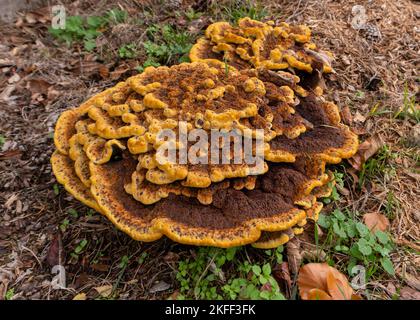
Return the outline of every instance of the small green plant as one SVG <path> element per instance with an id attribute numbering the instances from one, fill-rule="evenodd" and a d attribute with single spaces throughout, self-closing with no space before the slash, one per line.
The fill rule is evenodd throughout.
<path id="1" fill-rule="evenodd" d="M 97 251 L 97 252 L 92 260 L 92 264 L 98 264 L 100 260 L 100 257 L 101 259 L 104 255 L 105 254 L 101 251 Z"/>
<path id="2" fill-rule="evenodd" d="M 139 260 L 137 260 L 140 265 L 143 264 L 148 256 L 148 253 L 147 252 L 143 252 L 138 259 Z"/>
<path id="3" fill-rule="evenodd" d="M 356 99 L 361 100 L 365 98 L 365 93 L 362 91 L 358 90 L 354 93 L 356 94 L 354 95 Z"/>
<path id="4" fill-rule="evenodd" d="M 222 297 L 217 291 L 216 285 L 220 275 L 221 267 L 223 266 L 227 259 L 233 259 L 234 254 L 223 255 L 221 250 L 217 248 L 203 247 L 196 251 L 197 256 L 193 258 L 188 258 L 179 262 L 176 278 L 180 284 L 180 291 L 181 295 L 177 299 L 185 299 L 193 295 L 197 299 L 222 299 Z"/>
<path id="5" fill-rule="evenodd" d="M 67 211 L 70 216 L 74 218 L 78 218 L 78 213 L 75 209 L 71 208 Z"/>
<path id="6" fill-rule="evenodd" d="M 280 246 L 274 249 L 266 250 L 264 251 L 266 255 L 270 256 L 277 264 L 279 264 L 283 262 L 283 254 L 284 247 L 282 246 Z"/>
<path id="7" fill-rule="evenodd" d="M 191 36 L 188 32 L 178 30 L 169 25 L 160 26 L 156 25 L 152 25 L 147 30 L 148 40 L 143 43 L 147 56 L 146 62 L 143 64 L 142 68 L 149 66 L 154 66 L 171 64 L 181 62 L 188 62 L 188 57 L 187 55 L 192 46 L 192 42 L 193 40 Z"/>
<path id="8" fill-rule="evenodd" d="M 58 184 L 54 184 L 53 187 L 53 191 L 56 196 L 58 196 L 60 192 L 60 190 Z"/>
<path id="9" fill-rule="evenodd" d="M 108 11 L 104 16 L 90 16 L 86 18 L 79 16 L 69 16 L 66 20 L 64 29 L 49 28 L 49 32 L 60 41 L 65 43 L 69 46 L 75 42 L 82 42 L 86 51 L 92 51 L 96 46 L 96 39 L 102 32 L 106 26 L 112 23 L 122 23 L 126 18 L 127 12 L 116 9 Z"/>
<path id="10" fill-rule="evenodd" d="M 73 42 L 82 41 L 84 44 L 85 50 L 92 51 L 96 46 L 95 39 L 101 33 L 98 28 L 104 27 L 105 21 L 99 17 L 89 17 L 86 19 L 80 16 L 71 16 L 66 19 L 66 24 L 64 29 L 56 29 L 50 28 L 49 32 L 60 41 L 65 42 L 69 47 Z"/>
<path id="11" fill-rule="evenodd" d="M 277 281 L 273 278 L 270 264 L 267 263 L 261 266 L 257 264 L 250 264 L 247 260 L 239 267 L 239 271 L 243 274 L 243 277 L 236 278 L 229 280 L 227 284 L 222 287 L 223 292 L 227 295 L 227 297 L 233 300 L 240 299 L 265 300 L 285 300 L 284 296 L 281 293 Z"/>
<path id="12" fill-rule="evenodd" d="M 88 243 L 89 242 L 85 239 L 82 239 L 77 245 L 73 252 L 72 251 L 71 255 L 74 259 L 78 260 L 79 256 L 79 254 L 83 252 L 85 250 Z"/>
<path id="13" fill-rule="evenodd" d="M 123 23 L 127 20 L 128 16 L 128 14 L 126 11 L 119 9 L 110 9 L 105 16 L 105 20 L 106 19 L 108 23 L 116 24 Z"/>
<path id="14" fill-rule="evenodd" d="M 0 135 L 0 150 L 2 148 L 6 140 L 4 136 L 2 135 Z"/>
<path id="15" fill-rule="evenodd" d="M 117 266 L 121 269 L 125 269 L 128 265 L 129 261 L 130 260 L 128 256 L 124 255 L 121 259 L 119 265 Z"/>
<path id="16" fill-rule="evenodd" d="M 59 227 L 62 232 L 65 232 L 70 224 L 70 222 L 71 222 L 69 218 L 64 218 L 61 223 Z M 77 210 L 71 208 L 67 210 L 67 213 L 71 218 L 76 219 L 79 217 Z"/>
<path id="17" fill-rule="evenodd" d="M 391 151 L 390 147 L 384 144 L 375 156 L 369 159 L 363 164 L 362 169 L 359 174 L 359 187 L 363 186 L 366 180 L 372 180 L 375 176 L 384 177 L 387 175 L 393 176 L 395 174 L 395 170 L 390 163 L 390 160 L 397 158 L 397 154 Z"/>
<path id="18" fill-rule="evenodd" d="M 368 114 L 369 117 L 381 116 L 383 115 L 390 114 L 390 115 L 394 114 L 394 111 L 393 111 L 389 108 L 385 106 L 381 106 L 381 103 L 379 102 L 372 107 Z"/>
<path id="19" fill-rule="evenodd" d="M 15 295 L 14 288 L 9 288 L 11 289 L 8 289 L 5 295 L 5 300 L 12 300 L 13 296 Z"/>
<path id="20" fill-rule="evenodd" d="M 209 247 L 198 248 L 195 257 L 179 261 L 178 270 L 176 277 L 180 285 L 180 294 L 177 299 L 186 299 L 194 297 L 196 299 L 280 299 L 284 298 L 280 292 L 279 286 L 271 273 L 271 267 L 269 263 L 261 265 L 257 263 L 251 264 L 248 260 L 242 263 L 238 263 L 237 253 L 244 249 L 236 248 L 224 249 Z M 282 261 L 282 247 L 275 250 L 266 250 L 266 254 L 278 262 Z M 235 271 L 227 280 L 225 273 L 234 267 Z"/>
<path id="21" fill-rule="evenodd" d="M 60 226 L 60 230 L 63 232 L 65 232 L 66 231 L 69 224 L 70 224 L 70 220 L 66 218 L 61 222 Z"/>
<path id="22" fill-rule="evenodd" d="M 120 270 L 118 274 L 118 277 L 116 281 L 113 286 L 111 297 L 114 297 L 114 293 L 116 289 L 119 285 L 126 270 L 130 262 L 130 257 L 126 255 L 124 255 L 121 259 L 119 265 L 118 263 L 118 267 Z"/>
<path id="23" fill-rule="evenodd" d="M 399 200 L 397 199 L 392 191 L 389 191 L 387 194 L 385 204 L 384 202 L 383 208 L 385 215 L 390 219 L 394 219 L 396 214 L 400 209 L 401 208 Z"/>
<path id="24" fill-rule="evenodd" d="M 136 58 L 138 53 L 138 49 L 136 45 L 134 44 L 129 44 L 122 46 L 118 51 L 119 57 L 122 59 L 131 59 Z"/>
<path id="25" fill-rule="evenodd" d="M 222 18 L 227 20 L 233 23 L 237 23 L 237 20 L 241 18 L 248 17 L 254 20 L 262 20 L 268 14 L 266 10 L 256 1 L 248 0 L 234 0 L 236 1 L 231 1 L 229 5 L 224 7 L 222 13 Z"/>
<path id="26" fill-rule="evenodd" d="M 418 123 L 420 122 L 420 109 L 416 104 L 416 96 L 414 95 L 410 96 L 407 83 L 406 83 L 404 88 L 403 97 L 403 105 L 401 109 L 397 112 L 395 113 L 394 118 L 411 119 Z"/>
<path id="27" fill-rule="evenodd" d="M 194 20 L 198 19 L 204 14 L 200 12 L 196 12 L 193 8 L 189 8 L 185 13 L 185 15 L 190 22 Z"/>
<path id="28" fill-rule="evenodd" d="M 332 181 L 328 182 L 328 186 L 332 191 L 330 196 L 326 198 L 322 199 L 325 204 L 328 204 L 332 202 L 337 201 L 341 198 L 340 197 L 337 190 L 337 185 L 342 188 L 344 187 L 344 182 L 343 180 L 344 174 L 340 172 L 336 171 L 334 171 L 333 176 L 334 174 L 334 179 L 335 183 Z"/>
<path id="29" fill-rule="evenodd" d="M 92 217 L 95 213 L 96 212 L 92 209 L 88 209 L 86 213 L 87 218 L 88 217 Z"/>
<path id="30" fill-rule="evenodd" d="M 137 66 L 136 69 L 139 73 L 141 73 L 145 70 L 144 69 L 150 66 L 156 67 L 160 66 L 160 63 L 154 61 L 153 58 L 148 58 L 141 66 Z"/>
<path id="31" fill-rule="evenodd" d="M 84 239 L 80 241 L 74 250 L 75 255 L 76 254 L 80 254 L 85 248 L 88 243 L 89 242 L 85 239 Z"/>
<path id="32" fill-rule="evenodd" d="M 349 257 L 347 268 L 350 275 L 354 266 L 359 263 L 363 263 L 367 270 L 366 274 L 368 279 L 381 268 L 391 275 L 394 275 L 394 268 L 389 256 L 394 247 L 390 237 L 387 233 L 381 231 L 371 232 L 365 224 L 357 220 L 349 214 L 349 212 L 344 213 L 337 208 L 328 216 L 321 214 L 317 223 L 320 226 L 328 230 L 323 248 L 327 247 L 334 248 L 335 251 L 343 253 Z"/>

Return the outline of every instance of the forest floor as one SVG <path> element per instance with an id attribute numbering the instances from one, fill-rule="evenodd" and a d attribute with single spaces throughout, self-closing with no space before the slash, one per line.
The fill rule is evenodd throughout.
<path id="1" fill-rule="evenodd" d="M 51 31 L 51 10 L 43 0 L 33 11 L 20 12 L 12 23 L 1 23 L 0 52 L 0 299 L 147 299 L 190 298 L 236 298 L 233 280 L 247 278 L 246 267 L 270 265 L 270 271 L 285 298 L 298 299 L 296 280 L 298 267 L 309 262 L 328 262 L 352 279 L 351 266 L 360 265 L 366 269 L 367 284 L 356 292 L 365 299 L 420 299 L 420 242 L 420 142 L 419 77 L 418 73 L 420 34 L 420 6 L 415 1 L 401 0 L 354 1 L 350 0 L 264 1 L 257 3 L 246 1 L 104 1 L 63 1 L 72 32 L 57 34 Z M 151 243 L 136 242 L 118 230 L 106 219 L 73 199 L 56 181 L 52 173 L 49 158 L 54 148 L 52 139 L 55 121 L 62 111 L 77 106 L 89 97 L 140 71 L 144 66 L 156 64 L 171 65 L 185 60 L 190 47 L 210 23 L 221 20 L 234 22 L 243 15 L 257 19 L 304 23 L 311 27 L 315 44 L 335 54 L 334 73 L 327 77 L 327 96 L 339 105 L 343 121 L 360 135 L 361 147 L 356 157 L 332 168 L 339 182 L 332 197 L 325 202 L 321 226 L 309 224 L 305 233 L 283 248 L 261 251 L 248 246 L 227 250 L 186 246 L 164 239 Z M 378 222 L 390 237 L 393 250 L 384 252 L 380 247 L 373 247 L 373 253 L 362 257 L 345 249 L 361 239 L 347 236 L 339 230 L 347 223 L 371 223 L 370 219 Z M 52 282 L 56 274 L 51 268 L 59 263 L 66 271 L 66 288 L 55 289 Z M 364 28 L 358 29 L 351 25 L 358 14 L 356 4 L 364 4 L 367 20 Z M 73 16 L 94 17 L 92 25 L 101 24 L 100 29 L 92 33 L 89 25 Z"/>

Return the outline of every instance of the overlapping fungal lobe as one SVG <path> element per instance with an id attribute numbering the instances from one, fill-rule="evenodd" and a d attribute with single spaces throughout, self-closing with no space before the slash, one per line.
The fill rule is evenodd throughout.
<path id="1" fill-rule="evenodd" d="M 238 20 L 238 26 L 233 26 L 226 22 L 218 22 L 211 25 L 207 28 L 204 38 L 199 39 L 190 52 L 190 61 L 203 61 L 214 65 L 226 63 L 237 69 L 263 68 L 270 70 L 283 70 L 287 69 L 310 74 L 319 72 L 328 73 L 333 71 L 331 67 L 332 53 L 318 49 L 315 43 L 311 42 L 311 30 L 305 25 L 290 25 L 284 22 L 277 25 L 272 22 L 265 23 L 246 18 Z"/>
<path id="2" fill-rule="evenodd" d="M 164 198 L 167 198 L 170 194 L 196 198 L 201 204 L 207 205 L 213 203 L 213 196 L 216 192 L 230 188 L 237 190 L 247 189 L 248 190 L 254 190 L 257 176 L 248 176 L 244 178 L 226 179 L 221 182 L 211 184 L 207 187 L 192 187 L 186 186 L 180 182 L 176 182 L 164 185 L 157 185 L 146 180 L 144 173 L 138 172 L 137 170 L 131 175 L 131 180 L 125 187 L 126 192 L 132 195 L 137 200 L 144 204 L 152 204 L 157 202 Z"/>
<path id="3" fill-rule="evenodd" d="M 258 100 L 265 95 L 263 83 L 256 78 L 252 79 L 232 70 L 227 72 L 223 69 L 210 67 L 205 64 L 182 64 L 171 68 L 165 67 L 154 69 L 148 69 L 141 75 L 131 78 L 128 82 L 133 90 L 143 97 L 143 104 L 146 109 L 159 109 L 166 118 L 190 121 L 206 129 L 228 129 L 240 119 L 255 116 L 258 111 Z M 243 83 L 248 83 L 253 86 L 247 90 Z"/>
<path id="4" fill-rule="evenodd" d="M 164 235 L 180 243 L 228 247 L 252 243 L 257 247 L 267 248 L 282 244 L 301 232 L 308 218 L 316 220 L 322 205 L 317 199 L 329 194 L 331 187 L 331 175 L 325 173 L 326 162 L 338 163 L 342 158 L 351 156 L 357 148 L 357 138 L 340 121 L 337 107 L 323 98 L 318 92 L 300 86 L 300 77 L 287 72 L 262 68 L 239 70 L 230 66 L 211 63 L 196 62 L 169 67 L 147 68 L 144 72 L 94 96 L 78 108 L 64 112 L 57 122 L 55 134 L 56 151 L 50 160 L 57 179 L 74 197 L 103 214 L 120 229 L 135 239 L 143 241 L 155 241 Z M 243 48 L 249 41 L 242 40 L 248 36 L 262 37 L 262 24 L 245 19 L 241 24 L 246 30 L 240 34 L 224 23 L 210 30 L 212 42 L 223 37 Z M 251 155 L 257 158 L 257 150 L 261 151 L 262 166 L 247 162 L 243 148 L 237 157 L 234 136 L 251 142 Z M 191 139 L 195 129 L 206 134 L 209 140 L 197 151 L 195 138 Z M 201 156 L 198 162 L 188 158 L 180 161 L 183 151 Z M 227 137 L 212 141 L 210 133 L 214 131 L 228 133 Z M 161 161 L 170 152 L 174 152 L 175 161 Z M 173 134 L 162 140 L 161 133 L 167 130 Z M 295 42 L 304 41 L 304 29 L 301 37 L 294 36 Z M 218 151 L 216 164 L 213 157 L 214 149 Z M 171 146 L 161 153 L 163 144 Z M 261 142 L 260 149 L 256 147 L 257 140 Z"/>
<path id="5" fill-rule="evenodd" d="M 245 178 L 251 175 L 263 174 L 268 171 L 268 166 L 263 157 L 263 149 L 261 152 L 261 156 L 257 157 L 255 163 L 247 164 L 243 157 L 243 153 L 238 153 L 239 157 L 235 157 L 233 149 L 229 154 L 230 158 L 226 157 L 227 159 L 224 165 L 220 156 L 220 164 L 212 164 L 212 157 L 217 151 L 220 155 L 225 152 L 223 150 L 213 150 L 210 154 L 210 150 L 204 149 L 202 161 L 206 160 L 208 163 L 203 164 L 192 162 L 185 164 L 179 164 L 170 162 L 166 162 L 159 164 L 154 155 L 148 154 L 143 154 L 138 157 L 138 165 L 132 182 L 139 187 L 151 183 L 157 185 L 167 185 L 175 182 L 184 187 L 203 188 L 209 187 L 214 183 L 222 182 L 228 178 Z M 193 151 L 191 146 L 188 152 Z M 235 159 L 239 161 L 235 164 Z"/>
<path id="6" fill-rule="evenodd" d="M 254 118 L 259 119 L 259 128 L 269 130 L 272 114 L 267 114 L 265 118 L 260 116 L 257 111 L 269 102 L 265 97 L 265 88 L 263 82 L 256 77 L 251 77 L 233 70 L 227 70 L 211 67 L 205 64 L 195 64 L 183 64 L 172 67 L 147 68 L 144 73 L 129 79 L 125 84 L 127 88 L 126 92 L 120 92 L 118 96 L 122 100 L 120 104 L 115 98 L 115 94 L 106 99 L 98 100 L 94 108 L 89 109 L 89 116 L 96 122 L 89 130 L 106 139 L 136 137 L 129 144 L 137 154 L 144 149 L 144 142 L 154 144 L 157 133 L 163 129 L 176 129 L 180 120 L 188 123 L 188 131 L 197 128 L 208 130 L 213 129 L 237 130 L 256 129 L 252 124 L 239 122 L 243 119 Z M 293 91 L 284 89 L 274 98 L 287 104 L 293 102 Z M 141 136 L 148 140 L 143 142 Z"/>
<path id="7" fill-rule="evenodd" d="M 158 134 L 164 130 L 171 130 L 177 134 L 181 122 L 185 122 L 186 133 L 196 129 L 236 131 L 243 136 L 250 135 L 255 139 L 257 129 L 263 130 L 263 138 L 266 142 L 281 134 L 293 138 L 306 131 L 308 123 L 301 116 L 295 113 L 294 108 L 297 102 L 294 92 L 290 87 L 271 85 L 258 79 L 256 74 L 212 67 L 202 63 L 192 63 L 171 67 L 147 68 L 143 74 L 128 79 L 125 85 L 119 84 L 120 91 L 95 100 L 94 106 L 89 109 L 88 114 L 95 123 L 88 125 L 89 132 L 106 139 L 128 138 L 127 146 L 132 154 L 139 154 L 139 169 L 144 169 L 146 181 L 160 185 L 182 180 L 182 185 L 190 187 L 206 188 L 213 182 L 219 182 L 226 178 L 236 178 L 256 174 L 250 166 L 244 163 L 234 164 L 211 164 L 202 166 L 194 165 L 171 164 L 163 165 L 157 159 L 156 151 L 159 147 Z M 260 174 L 267 172 L 267 165 L 263 166 Z M 130 120 L 130 126 L 124 124 Z"/>
<path id="8" fill-rule="evenodd" d="M 282 130 L 286 131 L 295 129 L 288 127 L 282 128 L 279 123 L 274 133 L 272 129 L 273 119 L 277 114 L 277 109 L 281 109 L 282 115 L 292 117 L 293 107 L 296 102 L 294 91 L 286 86 L 273 87 L 267 92 L 265 83 L 258 78 L 256 74 L 237 71 L 231 68 L 213 67 L 203 63 L 194 63 L 190 64 L 183 64 L 169 68 L 163 67 L 146 69 L 143 74 L 130 78 L 128 82 L 133 90 L 140 96 L 144 110 L 144 116 L 149 125 L 149 132 L 153 133 L 164 128 L 174 129 L 179 121 L 188 121 L 188 129 L 198 128 L 207 130 L 214 129 L 234 130 L 261 129 L 265 131 L 265 139 L 269 140 L 276 135 L 283 134 Z M 303 126 L 299 121 L 295 120 L 296 126 Z M 276 105 L 276 110 L 272 110 L 271 105 Z"/>
<path id="9" fill-rule="evenodd" d="M 252 244 L 253 247 L 263 249 L 271 249 L 283 245 L 296 236 L 304 232 L 304 228 L 308 220 L 317 221 L 320 213 L 323 207 L 323 203 L 316 200 L 322 198 L 326 198 L 330 196 L 332 192 L 332 189 L 335 184 L 334 176 L 330 171 L 321 180 L 321 185 L 315 187 L 311 190 L 310 195 L 311 202 L 309 202 L 304 205 L 300 202 L 305 208 L 306 215 L 292 227 L 286 230 L 270 232 L 266 231 L 262 232 L 260 238 Z"/>
<path id="10" fill-rule="evenodd" d="M 266 160 L 271 161 L 276 161 L 277 157 L 283 157 L 287 155 L 294 158 L 304 155 L 320 159 L 329 163 L 338 163 L 344 158 L 349 158 L 357 151 L 358 145 L 358 140 L 356 135 L 346 126 L 340 123 L 340 118 L 337 106 L 334 104 L 314 95 L 310 95 L 301 99 L 301 103 L 296 108 L 296 112 L 300 114 L 312 125 L 312 129 L 308 130 L 295 139 L 289 139 L 284 136 L 278 136 L 270 142 L 270 148 L 266 155 Z"/>
<path id="11" fill-rule="evenodd" d="M 299 201 L 311 192 L 314 187 L 322 185 L 323 177 L 315 175 L 322 172 L 322 162 L 318 169 L 310 173 L 299 171 L 314 165 L 279 164 L 275 166 L 265 175 L 257 176 L 254 189 L 214 188 L 212 196 L 212 202 L 205 206 L 196 198 L 182 194 L 172 193 L 154 204 L 146 205 L 137 200 L 125 191 L 125 187 L 131 180 L 130 170 L 135 170 L 136 160 L 128 153 L 124 152 L 121 160 L 112 161 L 102 165 L 91 164 L 92 193 L 96 200 L 107 216 L 129 225 L 135 225 L 135 221 L 141 222 L 141 228 L 131 230 L 131 235 L 135 238 L 140 239 L 145 225 L 149 226 L 150 230 L 159 230 L 165 235 L 179 242 L 188 244 L 211 245 L 225 247 L 250 243 L 259 238 L 261 230 L 267 230 L 274 231 L 285 230 L 292 227 L 305 218 L 306 214 L 302 206 L 298 205 Z"/>
<path id="12" fill-rule="evenodd" d="M 256 241 L 252 243 L 253 247 L 261 249 L 270 249 L 275 248 L 284 244 L 298 235 L 304 232 L 304 228 L 307 223 L 307 219 L 317 221 L 320 213 L 323 207 L 323 203 L 318 201 L 313 204 L 311 208 L 305 209 L 306 216 L 300 220 L 292 227 L 285 230 L 279 231 L 270 232 L 266 231 L 262 232 L 260 238 Z"/>
<path id="13" fill-rule="evenodd" d="M 53 171 L 56 178 L 58 182 L 65 186 L 65 189 L 77 199 L 83 203 L 99 212 L 103 212 L 102 211 L 91 193 L 89 188 L 80 180 L 75 171 L 74 162 L 66 155 L 61 154 L 57 149 L 53 154 L 51 158 L 51 162 Z"/>

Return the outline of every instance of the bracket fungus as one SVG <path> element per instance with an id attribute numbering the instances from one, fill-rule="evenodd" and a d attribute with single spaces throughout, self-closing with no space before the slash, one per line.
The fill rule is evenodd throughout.
<path id="1" fill-rule="evenodd" d="M 148 67 L 144 71 L 89 99 L 79 107 L 65 111 L 57 121 L 54 139 L 57 149 L 51 157 L 52 168 L 57 179 L 75 198 L 104 215 L 121 230 L 140 241 L 153 241 L 165 236 L 184 244 L 226 247 L 250 244 L 258 248 L 271 248 L 281 245 L 302 232 L 308 219 L 316 220 L 323 205 L 318 199 L 329 196 L 334 177 L 326 170 L 327 163 L 336 163 L 355 154 L 358 144 L 357 136 L 341 123 L 337 105 L 326 100 L 318 88 L 322 73 L 331 72 L 330 54 L 317 49 L 316 45 L 310 42 L 310 30 L 305 26 L 276 25 L 244 18 L 234 27 L 224 22 L 215 23 L 206 29 L 205 38 L 199 39 L 190 52 L 191 63 L 184 63 L 170 67 Z M 236 138 L 251 145 L 249 153 L 236 149 Z M 216 132 L 225 133 L 214 140 L 206 139 Z M 174 155 L 174 161 L 161 161 L 170 153 Z M 173 133 L 162 138 L 162 131 Z M 203 142 L 199 149 L 196 142 Z M 256 162 L 249 163 L 249 156 Z"/>
<path id="2" fill-rule="evenodd" d="M 211 24 L 205 31 L 205 37 L 199 39 L 190 52 L 190 60 L 194 62 L 200 61 L 215 65 L 223 65 L 227 63 L 233 68 L 240 70 L 254 68 L 262 68 L 268 70 L 289 70 L 300 77 L 304 86 L 316 88 L 318 92 L 323 90 L 317 84 L 322 73 L 329 73 L 333 72 L 331 65 L 333 57 L 332 53 L 319 49 L 315 43 L 311 42 L 311 29 L 304 25 L 290 25 L 284 22 L 277 25 L 272 21 L 264 22 L 256 21 L 246 17 L 238 20 L 238 26 L 233 26 L 226 22 L 219 22 Z"/>

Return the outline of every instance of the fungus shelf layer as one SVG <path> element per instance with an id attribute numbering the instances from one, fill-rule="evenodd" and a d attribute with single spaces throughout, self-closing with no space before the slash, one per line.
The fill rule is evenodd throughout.
<path id="1" fill-rule="evenodd" d="M 329 73 L 333 71 L 331 65 L 332 53 L 321 50 L 311 40 L 311 30 L 306 26 L 302 25 L 292 26 L 284 22 L 276 25 L 272 22 L 265 23 L 246 18 L 238 20 L 238 26 L 233 26 L 226 22 L 219 22 L 212 24 L 206 29 L 205 37 L 199 39 L 192 48 L 189 56 L 192 62 L 203 61 L 213 66 L 228 64 L 238 70 L 262 67 L 271 70 L 278 70 L 293 69 L 297 71 L 310 74 L 314 71 Z"/>
<path id="2" fill-rule="evenodd" d="M 65 111 L 57 121 L 54 139 L 57 148 L 51 159 L 53 171 L 57 179 L 74 197 L 107 217 L 117 227 L 139 241 L 153 241 L 166 236 L 180 243 L 224 247 L 251 244 L 258 248 L 271 248 L 282 244 L 303 232 L 308 220 L 316 220 L 323 206 L 317 199 L 331 195 L 333 176 L 326 171 L 326 165 L 352 156 L 357 150 L 358 139 L 340 120 L 338 107 L 324 98 L 319 82 L 324 72 L 331 72 L 330 54 L 320 51 L 310 40 L 310 29 L 304 26 L 277 25 L 245 19 L 240 19 L 237 28 L 223 22 L 210 25 L 203 39 L 199 39 L 190 54 L 192 62 L 169 67 L 146 68 L 144 72 L 94 96 L 77 108 Z M 201 163 L 188 157 L 181 162 L 182 151 L 189 154 L 197 151 L 194 139 L 184 138 L 197 130 L 209 136 L 216 131 L 236 135 L 242 141 L 251 140 L 251 155 L 257 158 L 257 149 L 263 165 L 256 168 L 255 163 L 248 163 L 243 149 L 236 158 L 234 139 L 207 141 L 199 151 Z M 169 142 L 175 157 L 175 162 L 162 162 L 161 146 Z M 167 129 L 174 134 L 162 140 L 160 134 Z M 213 161 L 224 157 L 229 160 L 222 163 Z M 216 158 L 210 156 L 214 150 L 220 151 Z M 259 150 L 256 146 L 257 141 L 261 142 Z"/>

